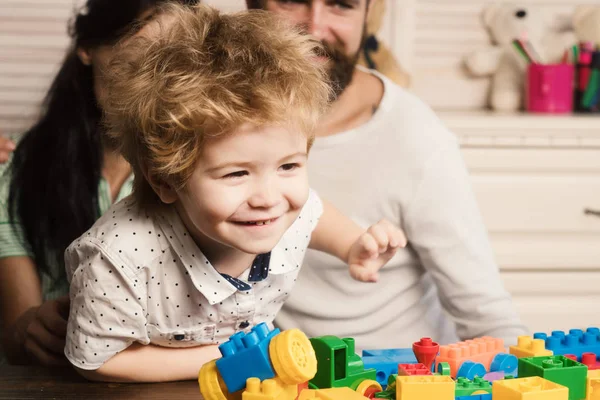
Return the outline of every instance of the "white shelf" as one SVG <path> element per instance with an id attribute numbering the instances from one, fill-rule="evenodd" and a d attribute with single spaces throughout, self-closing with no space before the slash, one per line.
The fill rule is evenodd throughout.
<path id="1" fill-rule="evenodd" d="M 437 114 L 450 130 L 458 136 L 461 144 L 466 147 L 547 147 L 570 148 L 600 148 L 600 114 L 592 115 L 538 115 L 522 113 L 516 114 L 497 113 L 489 111 L 455 112 L 442 111 Z"/>

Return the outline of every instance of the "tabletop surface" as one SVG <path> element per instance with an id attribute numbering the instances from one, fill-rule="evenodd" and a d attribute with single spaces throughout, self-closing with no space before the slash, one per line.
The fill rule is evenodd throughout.
<path id="1" fill-rule="evenodd" d="M 175 382 L 169 383 L 147 384 L 96 383 L 86 381 L 70 368 L 16 367 L 18 366 L 0 366 L 0 400 L 49 399 L 69 400 L 74 399 L 92 400 L 97 399 L 142 399 L 146 400 L 161 399 L 177 400 L 182 399 L 202 400 L 197 381 Z"/>

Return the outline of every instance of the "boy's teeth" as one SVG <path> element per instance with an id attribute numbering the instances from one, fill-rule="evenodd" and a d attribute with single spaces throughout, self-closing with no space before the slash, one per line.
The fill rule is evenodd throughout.
<path id="1" fill-rule="evenodd" d="M 249 222 L 246 224 L 257 225 L 267 225 L 271 223 L 271 220 L 266 220 L 268 221 Z"/>

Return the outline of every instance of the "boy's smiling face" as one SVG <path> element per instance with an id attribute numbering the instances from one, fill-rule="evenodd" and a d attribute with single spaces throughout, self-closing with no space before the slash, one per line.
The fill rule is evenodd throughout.
<path id="1" fill-rule="evenodd" d="M 234 248 L 245 253 L 260 254 L 272 250 L 297 217 L 308 198 L 309 189 L 306 165 L 307 157 L 307 137 L 302 133 L 292 131 L 280 126 L 256 127 L 244 126 L 232 133 L 221 137 L 208 139 L 205 143 L 198 164 L 190 179 L 183 190 L 176 192 L 176 206 L 184 223 L 203 252 L 212 253 L 215 249 Z"/>

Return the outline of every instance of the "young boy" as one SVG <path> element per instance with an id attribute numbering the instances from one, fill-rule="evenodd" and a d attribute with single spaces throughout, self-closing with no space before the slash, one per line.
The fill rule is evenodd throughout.
<path id="1" fill-rule="evenodd" d="M 306 164 L 315 124 L 326 104 L 330 93 L 311 40 L 291 30 L 265 13 L 222 14 L 203 5 L 194 8 L 172 5 L 119 51 L 109 73 L 109 98 L 105 106 L 108 126 L 136 175 L 133 195 L 115 205 L 87 232 L 67 249 L 65 256 L 71 284 L 71 303 L 65 355 L 84 377 L 95 380 L 120 381 L 158 381 L 194 379 L 203 363 L 219 356 L 218 345 L 234 333 L 262 322 L 271 323 L 295 282 L 307 246 L 327 252 L 347 262 L 353 278 L 364 281 L 376 281 L 378 271 L 406 241 L 402 232 L 384 220 L 365 231 L 318 198 L 308 187 Z"/>

